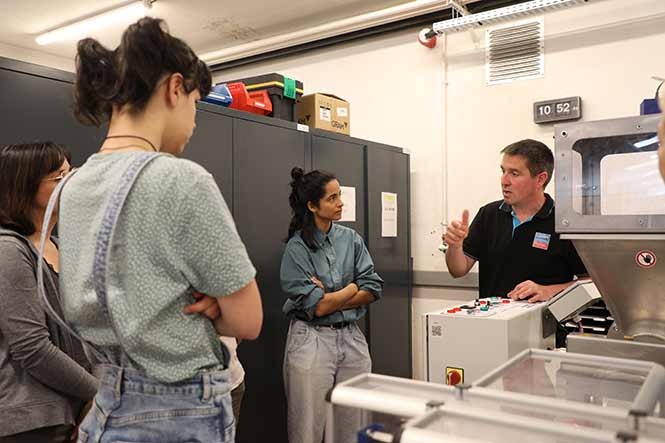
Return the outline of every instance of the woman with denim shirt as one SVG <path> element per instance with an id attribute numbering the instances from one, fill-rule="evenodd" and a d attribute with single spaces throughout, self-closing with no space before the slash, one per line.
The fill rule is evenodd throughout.
<path id="1" fill-rule="evenodd" d="M 262 321 L 262 310 L 253 268 L 226 204 L 211 174 L 193 162 L 173 157 L 182 152 L 195 127 L 196 102 L 211 89 L 210 70 L 183 41 L 169 35 L 162 20 L 146 17 L 127 28 L 117 49 L 109 50 L 90 37 L 78 42 L 74 113 L 82 123 L 98 125 L 108 121 L 108 135 L 97 152 L 65 182 L 60 201 L 60 247 L 64 317 L 107 363 L 94 369 L 101 382 L 91 410 L 79 428 L 79 442 L 139 441 L 143 443 L 175 441 L 233 443 L 235 430 L 231 404 L 227 350 L 218 339 L 220 335 L 252 340 L 258 336 Z M 193 315 L 187 306 L 196 298 L 202 304 L 213 302 L 205 316 Z"/>
<path id="2" fill-rule="evenodd" d="M 322 441 L 324 431 L 325 395 L 335 384 L 371 370 L 371 361 L 366 340 L 357 323 L 366 313 L 366 305 L 380 299 L 383 281 L 375 271 L 372 260 L 360 235 L 350 228 L 333 223 L 340 220 L 343 206 L 340 185 L 333 174 L 316 170 L 305 174 L 301 168 L 294 168 L 291 173 L 292 179 L 290 200 L 293 216 L 288 233 L 287 245 L 281 263 L 281 286 L 288 297 L 282 309 L 291 321 L 286 346 L 284 364 L 284 379 L 288 408 L 288 430 L 290 443 L 309 443 Z M 345 410 L 336 417 L 336 441 L 350 443 L 355 441 L 355 434 L 361 425 L 359 413 Z"/>

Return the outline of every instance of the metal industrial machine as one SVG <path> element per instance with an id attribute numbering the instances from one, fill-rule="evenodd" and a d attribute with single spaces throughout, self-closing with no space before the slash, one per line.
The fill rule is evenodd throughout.
<path id="1" fill-rule="evenodd" d="M 336 412 L 341 409 L 355 409 L 361 418 L 362 428 L 358 430 L 358 442 L 417 443 L 463 442 L 468 443 L 499 443 L 521 441 L 551 443 L 605 442 L 609 443 L 648 442 L 665 442 L 665 419 L 648 415 L 665 392 L 665 369 L 655 363 L 552 351 L 526 350 L 484 377 L 472 386 L 461 384 L 456 387 L 372 374 L 361 375 L 335 386 L 329 395 L 325 443 L 340 442 L 336 424 Z M 598 385 L 603 385 L 613 402 L 589 402 L 588 395 L 592 395 Z M 586 383 L 570 384 L 570 373 L 586 379 Z M 567 394 L 569 390 L 575 390 L 573 398 Z"/>
<path id="2" fill-rule="evenodd" d="M 556 230 L 565 238 L 572 240 L 588 271 L 613 317 L 615 323 L 606 337 L 582 334 L 568 335 L 567 350 L 571 352 L 653 361 L 665 366 L 665 186 L 658 172 L 657 159 L 658 139 L 656 133 L 659 115 L 644 116 L 555 126 L 556 186 Z"/>

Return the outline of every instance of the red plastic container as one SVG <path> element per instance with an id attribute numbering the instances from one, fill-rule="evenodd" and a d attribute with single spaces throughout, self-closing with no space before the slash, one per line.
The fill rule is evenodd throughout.
<path id="1" fill-rule="evenodd" d="M 261 115 L 269 115 L 272 111 L 272 103 L 267 91 L 258 91 L 248 92 L 244 84 L 242 83 L 229 83 L 227 86 L 233 98 L 233 102 L 230 107 L 230 108 Z"/>

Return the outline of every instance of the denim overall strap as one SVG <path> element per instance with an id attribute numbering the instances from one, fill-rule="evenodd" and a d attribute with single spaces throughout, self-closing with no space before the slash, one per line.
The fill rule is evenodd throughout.
<path id="1" fill-rule="evenodd" d="M 141 170 L 152 160 L 158 157 L 159 153 L 146 153 L 138 156 L 129 166 L 121 178 L 121 186 L 112 195 L 104 216 L 102 227 L 97 239 L 93 272 L 95 290 L 103 313 L 108 318 L 117 338 L 118 334 L 109 316 L 106 301 L 106 273 L 109 247 L 118 217 L 126 198 Z M 77 171 L 73 171 L 56 186 L 48 202 L 44 217 L 40 239 L 37 273 L 37 290 L 49 315 L 62 327 L 81 342 L 86 352 L 90 351 L 100 363 L 109 361 L 106 355 L 84 339 L 63 320 L 50 303 L 46 294 L 44 283 L 44 251 L 48 229 L 54 209 L 57 204 L 63 188 Z"/>
<path id="2" fill-rule="evenodd" d="M 159 153 L 142 153 L 136 157 L 125 171 L 120 180 L 120 186 L 114 191 L 106 208 L 102 221 L 102 225 L 97 237 L 93 263 L 93 274 L 94 286 L 101 310 L 110 322 L 118 338 L 107 304 L 107 277 L 111 246 L 118 219 L 127 198 L 139 174 L 148 163 L 158 157 Z"/>

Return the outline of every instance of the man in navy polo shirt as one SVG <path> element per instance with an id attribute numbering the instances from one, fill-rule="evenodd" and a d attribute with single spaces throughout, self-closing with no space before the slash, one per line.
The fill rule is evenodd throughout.
<path id="1" fill-rule="evenodd" d="M 470 226 L 468 209 L 463 212 L 462 220 L 452 221 L 443 237 L 447 244 L 446 261 L 450 274 L 456 278 L 466 275 L 475 263 L 479 261 L 480 297 L 509 297 L 513 299 L 527 299 L 531 302 L 548 300 L 571 283 L 575 277 L 586 277 L 587 272 L 572 243 L 561 239 L 555 232 L 554 201 L 544 190 L 551 179 L 554 166 L 554 159 L 551 150 L 541 142 L 528 139 L 511 144 L 502 150 L 503 157 L 501 162 L 503 199 L 486 205 L 480 209 Z"/>

